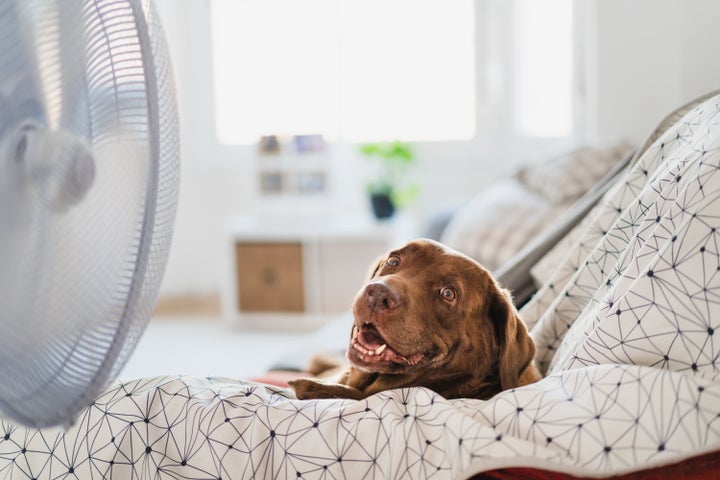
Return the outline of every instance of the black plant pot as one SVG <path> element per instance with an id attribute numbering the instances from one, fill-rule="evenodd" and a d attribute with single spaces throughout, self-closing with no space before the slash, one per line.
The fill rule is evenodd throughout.
<path id="1" fill-rule="evenodd" d="M 386 193 L 371 193 L 371 203 L 374 215 L 378 219 L 386 219 L 392 217 L 395 211 L 395 207 L 392 201 L 390 194 Z"/>

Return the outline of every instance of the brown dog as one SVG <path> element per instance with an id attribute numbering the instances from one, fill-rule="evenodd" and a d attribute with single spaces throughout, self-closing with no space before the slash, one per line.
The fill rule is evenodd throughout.
<path id="1" fill-rule="evenodd" d="M 500 391 L 535 382 L 541 378 L 533 363 L 535 347 L 506 290 L 500 288 L 489 272 L 473 260 L 437 242 L 422 239 L 410 242 L 381 259 L 372 271 L 369 282 L 358 294 L 353 304 L 354 323 L 346 356 L 350 364 L 336 384 L 324 383 L 315 379 L 303 378 L 289 382 L 299 399 L 340 398 L 361 399 L 383 390 L 415 386 L 427 387 L 447 398 L 463 397 L 488 399 Z"/>

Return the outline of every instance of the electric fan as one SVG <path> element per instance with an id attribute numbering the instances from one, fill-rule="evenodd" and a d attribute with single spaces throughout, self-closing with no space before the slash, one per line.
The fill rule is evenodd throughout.
<path id="1" fill-rule="evenodd" d="M 177 113 L 166 44 L 155 11 L 147 0 L 0 0 L 0 417 L 37 427 L 72 423 L 73 416 L 92 401 L 120 371 L 135 346 L 153 310 L 168 254 L 175 215 L 179 177 Z"/>

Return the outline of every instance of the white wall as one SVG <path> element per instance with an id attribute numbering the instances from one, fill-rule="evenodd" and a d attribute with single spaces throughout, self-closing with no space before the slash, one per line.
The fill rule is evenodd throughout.
<path id="1" fill-rule="evenodd" d="M 588 136 L 613 136 L 621 134 L 636 141 L 643 139 L 663 117 L 679 106 L 705 93 L 720 88 L 720 29 L 716 26 L 720 15 L 720 2 L 713 0 L 595 0 L 588 3 L 585 27 L 587 34 L 586 74 L 587 94 L 586 126 Z"/>
<path id="2" fill-rule="evenodd" d="M 720 17 L 720 2 L 712 0 L 577 0 L 582 14 L 580 36 L 587 46 L 580 73 L 584 80 L 583 137 L 588 139 L 624 137 L 639 142 L 663 116 L 675 107 L 709 90 L 720 87 L 720 31 L 712 23 Z M 247 211 L 266 212 L 275 206 L 259 202 L 256 192 L 256 152 L 252 147 L 230 147 L 219 145 L 214 134 L 212 63 L 207 0 L 156 0 L 168 35 L 177 82 L 181 132 L 182 180 L 175 236 L 161 295 L 202 294 L 218 292 L 224 271 L 224 221 L 230 215 Z M 424 189 L 412 212 L 423 221 L 436 212 L 464 201 L 494 179 L 511 171 L 518 163 L 542 156 L 543 152 L 515 142 L 496 128 L 504 120 L 490 118 L 480 124 L 499 140 L 495 145 L 479 140 L 454 144 L 426 144 L 419 147 L 420 169 L 414 174 Z M 334 169 L 331 173 L 332 190 L 324 203 L 328 209 L 344 212 L 361 212 L 366 210 L 362 183 L 354 181 L 363 171 L 352 147 L 340 145 L 332 147 Z M 487 9 L 507 10 L 506 0 L 476 0 Z M 479 50 L 488 49 L 486 31 L 493 26 L 483 25 L 477 32 Z M 502 55 L 503 45 L 494 45 L 495 50 Z"/>
<path id="3" fill-rule="evenodd" d="M 234 156 L 215 141 L 213 120 L 214 116 L 212 82 L 212 59 L 209 38 L 210 21 L 206 0 L 156 0 L 170 48 L 177 89 L 181 139 L 181 185 L 175 231 L 171 252 L 160 295 L 205 294 L 218 291 L 221 278 L 221 250 L 224 246 L 222 234 L 224 218 L 238 211 L 242 211 L 252 202 L 253 194 L 252 172 L 248 172 L 246 162 Z"/>

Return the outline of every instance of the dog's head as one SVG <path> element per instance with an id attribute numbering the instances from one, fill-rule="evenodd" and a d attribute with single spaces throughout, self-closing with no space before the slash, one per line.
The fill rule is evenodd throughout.
<path id="1" fill-rule="evenodd" d="M 347 355 L 349 362 L 357 369 L 368 372 L 387 374 L 433 375 L 441 369 L 444 375 L 467 373 L 477 378 L 495 378 L 503 390 L 517 386 L 519 377 L 532 360 L 535 348 L 522 321 L 518 318 L 508 292 L 500 288 L 488 271 L 475 261 L 437 242 L 425 239 L 412 241 L 387 254 L 372 268 L 369 281 L 359 292 L 353 304 L 354 323 Z"/>

